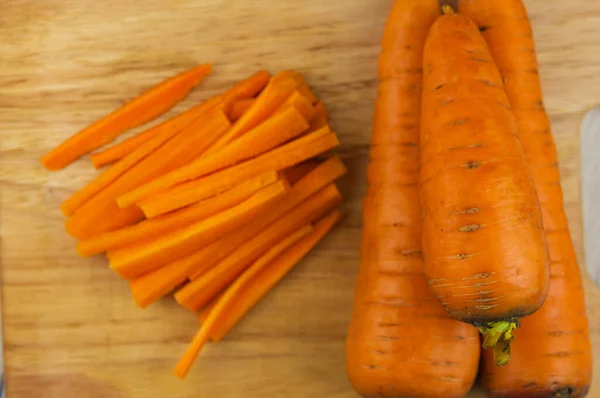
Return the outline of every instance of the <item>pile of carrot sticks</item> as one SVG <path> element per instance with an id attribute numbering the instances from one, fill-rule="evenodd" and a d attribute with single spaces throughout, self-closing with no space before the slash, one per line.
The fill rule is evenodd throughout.
<path id="1" fill-rule="evenodd" d="M 329 125 L 327 110 L 297 71 L 284 71 L 272 76 L 267 71 L 259 71 L 226 91 L 119 143 L 91 154 L 90 159 L 96 168 L 108 166 L 89 183 L 63 202 L 60 209 L 68 218 L 65 224 L 67 232 L 78 240 L 77 251 L 82 257 L 106 253 L 111 268 L 129 283 L 135 302 L 143 309 L 173 291 L 177 302 L 199 316 L 202 326 L 175 369 L 176 376 L 184 378 L 207 340 L 219 341 L 342 219 L 342 213 L 336 209 L 342 198 L 334 182 L 347 172 L 339 157 L 326 154 L 340 144 Z M 41 162 L 49 171 L 62 169 L 83 156 L 102 147 L 129 130 L 142 125 L 170 110 L 211 72 L 211 65 L 201 65 L 162 82 L 70 138 L 42 157 Z"/>

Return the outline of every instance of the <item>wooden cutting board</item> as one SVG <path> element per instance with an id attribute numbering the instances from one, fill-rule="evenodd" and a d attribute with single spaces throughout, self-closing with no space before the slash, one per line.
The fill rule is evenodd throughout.
<path id="1" fill-rule="evenodd" d="M 344 344 L 358 264 L 362 203 L 381 32 L 392 0 L 150 0 L 142 2 L 131 0 L 15 0 L 2 2 L 0 17 L 0 210 L 4 334 L 8 397 L 160 398 L 179 397 L 356 397 L 345 375 Z M 168 298 L 144 312 L 134 306 L 126 285 L 107 268 L 104 258 L 80 259 L 73 250 L 75 243 L 64 231 L 58 203 L 96 174 L 86 159 L 61 172 L 49 174 L 40 167 L 37 159 L 52 146 L 157 81 L 201 62 L 214 62 L 215 72 L 178 110 L 214 94 L 260 67 L 275 71 L 292 67 L 302 72 L 331 110 L 332 122 L 343 143 L 340 152 L 351 172 L 341 183 L 350 217 L 333 233 L 256 308 L 222 344 L 208 346 L 187 381 L 177 380 L 170 371 L 197 329 L 196 319 Z M 583 262 L 582 245 L 578 128 L 585 111 L 600 100 L 600 41 L 600 2 L 592 0 L 528 0 L 537 40 L 547 107 L 550 111 L 560 154 L 566 205 L 578 253 Z M 587 293 L 596 358 L 600 358 L 600 293 L 587 282 Z M 596 366 L 596 381 L 589 396 L 600 397 L 600 366 Z"/>

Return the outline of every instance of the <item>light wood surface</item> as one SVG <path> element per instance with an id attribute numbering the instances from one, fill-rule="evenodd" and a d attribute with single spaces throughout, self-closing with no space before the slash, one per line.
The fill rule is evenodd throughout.
<path id="1" fill-rule="evenodd" d="M 356 397 L 345 375 L 344 344 L 358 264 L 362 202 L 381 30 L 392 0 L 143 0 L 3 0 L 0 5 L 0 209 L 3 312 L 8 398 L 35 397 L 131 398 L 238 397 Z M 330 108 L 333 124 L 343 143 L 340 152 L 351 171 L 341 184 L 350 214 L 346 221 L 279 285 L 221 345 L 208 347 L 186 381 L 177 380 L 170 371 L 197 329 L 196 319 L 169 298 L 145 311 L 136 308 L 125 284 L 108 269 L 104 258 L 80 259 L 74 251 L 74 241 L 65 234 L 58 204 L 95 174 L 87 159 L 57 173 L 48 173 L 39 166 L 38 157 L 52 146 L 157 81 L 199 62 L 214 62 L 215 72 L 179 109 L 184 109 L 259 68 L 300 70 Z M 583 261 L 580 202 L 579 125 L 586 110 L 600 101 L 600 2 L 593 0 L 528 0 L 537 39 L 546 104 L 551 115 L 559 150 L 567 210 L 578 252 Z M 590 282 L 586 284 L 595 356 L 600 359 L 600 293 Z M 597 364 L 590 397 L 600 397 L 600 368 Z"/>

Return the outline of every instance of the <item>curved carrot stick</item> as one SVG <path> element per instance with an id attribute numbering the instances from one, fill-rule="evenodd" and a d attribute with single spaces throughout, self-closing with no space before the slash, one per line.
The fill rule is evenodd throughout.
<path id="1" fill-rule="evenodd" d="M 128 130 L 141 125 L 159 116 L 167 111 L 187 95 L 189 91 L 199 83 L 201 79 L 210 73 L 212 69 L 210 64 L 204 64 L 166 80 L 142 94 L 107 116 L 97 121 L 91 125 L 68 139 L 42 157 L 41 162 L 48 170 L 57 170 L 65 167 L 82 156 L 110 142 L 119 135 Z"/>

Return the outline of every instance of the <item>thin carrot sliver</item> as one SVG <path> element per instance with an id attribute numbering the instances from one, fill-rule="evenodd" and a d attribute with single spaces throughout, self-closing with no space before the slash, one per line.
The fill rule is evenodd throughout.
<path id="1" fill-rule="evenodd" d="M 245 182 L 229 190 L 185 208 L 151 219 L 145 220 L 137 224 L 98 235 L 90 239 L 81 241 L 77 247 L 77 252 L 82 256 L 90 256 L 111 250 L 115 250 L 138 242 L 142 242 L 184 226 L 194 223 L 235 206 L 249 198 L 257 191 L 277 181 L 280 175 L 276 172 L 272 171 Z"/>
<path id="2" fill-rule="evenodd" d="M 279 181 L 260 190 L 250 198 L 242 203 L 216 215 L 169 233 L 147 242 L 126 247 L 111 254 L 110 267 L 122 277 L 126 279 L 137 277 L 192 253 L 199 248 L 207 245 L 217 240 L 226 234 L 242 226 L 253 219 L 276 200 L 284 195 L 290 189 L 285 181 Z"/>
<path id="3" fill-rule="evenodd" d="M 202 276 L 186 285 L 174 294 L 177 302 L 192 311 L 196 311 L 206 305 L 226 286 L 238 277 L 251 263 L 274 244 L 303 225 L 314 222 L 332 210 L 341 200 L 341 196 L 335 185 L 331 184 L 327 188 L 312 196 L 293 210 L 249 240 L 245 242 L 214 267 L 209 270 Z"/>
<path id="4" fill-rule="evenodd" d="M 57 170 L 65 167 L 82 156 L 110 142 L 119 135 L 128 130 L 139 126 L 159 116 L 167 111 L 187 95 L 189 91 L 199 83 L 212 69 L 210 64 L 203 64 L 164 81 L 138 96 L 117 110 L 74 135 L 46 154 L 41 159 L 41 163 L 49 170 Z"/>
<path id="5" fill-rule="evenodd" d="M 232 103 L 227 111 L 227 114 L 231 121 L 234 122 L 240 119 L 243 114 L 255 103 L 256 99 L 251 98 L 244 99 L 238 100 Z"/>
<path id="6" fill-rule="evenodd" d="M 174 170 L 135 189 L 117 198 L 118 204 L 122 207 L 127 207 L 158 193 L 163 192 L 177 185 L 212 173 L 234 165 L 264 153 L 298 136 L 309 128 L 309 124 L 294 106 L 289 105 L 285 110 L 274 115 L 238 139 L 219 151 L 200 158 L 180 168 Z M 149 219 L 163 213 L 144 212 Z"/>
<path id="7" fill-rule="evenodd" d="M 143 200 L 138 203 L 145 214 L 159 215 L 180 208 L 229 188 L 242 181 L 269 170 L 282 170 L 321 154 L 339 145 L 338 137 L 328 129 L 328 127 L 316 132 L 299 138 L 252 159 L 204 177 L 176 186 L 156 195 Z"/>
<path id="8" fill-rule="evenodd" d="M 314 224 L 314 231 L 296 243 L 278 256 L 264 269 L 247 282 L 230 303 L 226 311 L 219 320 L 211 329 L 209 335 L 211 340 L 217 342 L 223 339 L 229 332 L 262 298 L 268 294 L 279 281 L 312 250 L 343 217 L 341 212 L 335 211 Z M 204 323 L 224 293 L 221 294 L 199 313 L 199 321 Z"/>
<path id="9" fill-rule="evenodd" d="M 90 160 L 95 168 L 100 168 L 108 164 L 116 162 L 137 150 L 142 145 L 161 133 L 166 130 L 172 130 L 179 131 L 188 125 L 194 120 L 222 102 L 221 96 L 216 96 L 164 122 L 159 124 L 102 151 L 90 155 Z"/>
<path id="10" fill-rule="evenodd" d="M 175 374 L 180 377 L 185 377 L 194 361 L 200 352 L 203 346 L 208 340 L 212 327 L 219 322 L 231 301 L 247 281 L 267 266 L 274 259 L 280 254 L 313 231 L 312 225 L 306 225 L 280 241 L 254 262 L 225 292 L 222 298 L 211 312 L 203 325 L 175 369 Z"/>

